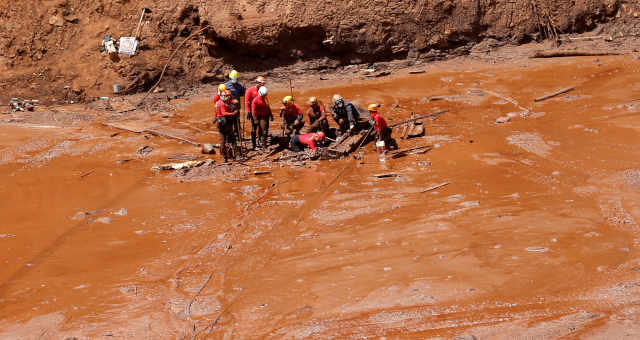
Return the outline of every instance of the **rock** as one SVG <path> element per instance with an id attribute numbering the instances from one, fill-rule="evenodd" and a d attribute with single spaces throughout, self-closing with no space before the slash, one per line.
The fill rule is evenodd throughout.
<path id="1" fill-rule="evenodd" d="M 497 124 L 501 124 L 506 123 L 511 121 L 511 118 L 507 116 L 502 116 L 504 117 L 499 117 L 496 121 Z"/>
<path id="2" fill-rule="evenodd" d="M 205 144 L 203 144 L 202 147 L 201 152 L 204 154 L 215 154 L 215 150 L 213 144 L 207 143 Z"/>
<path id="3" fill-rule="evenodd" d="M 55 15 L 49 18 L 49 24 L 60 27 L 64 25 L 64 19 L 62 16 L 58 15 Z"/>

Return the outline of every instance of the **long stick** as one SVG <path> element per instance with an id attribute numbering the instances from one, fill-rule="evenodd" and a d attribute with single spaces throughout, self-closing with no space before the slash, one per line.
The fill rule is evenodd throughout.
<path id="1" fill-rule="evenodd" d="M 545 58 L 564 57 L 587 56 L 607 56 L 620 55 L 620 53 L 614 52 L 601 52 L 593 51 L 577 50 L 572 51 L 537 51 L 529 58 Z"/>
<path id="2" fill-rule="evenodd" d="M 414 118 L 401 122 L 390 125 L 389 124 L 389 128 L 395 128 L 402 125 L 421 120 L 439 115 L 450 111 L 446 109 L 441 111 L 440 111 L 426 115 L 421 116 Z"/>
<path id="3" fill-rule="evenodd" d="M 546 100 L 554 97 L 568 92 L 574 90 L 574 87 L 567 87 L 569 88 L 565 88 L 544 96 L 540 97 L 534 99 L 534 102 L 538 102 Z"/>
<path id="4" fill-rule="evenodd" d="M 531 114 L 531 110 L 528 109 L 521 106 L 515 99 L 507 97 L 495 92 L 489 90 L 479 89 L 472 88 L 471 90 L 476 90 L 484 92 L 489 94 L 507 101 L 518 107 L 521 110 L 527 115 Z"/>
<path id="5" fill-rule="evenodd" d="M 444 183 L 430 187 L 420 192 L 420 193 L 424 193 L 435 190 L 441 188 L 450 184 L 450 182 L 446 182 Z"/>
<path id="6" fill-rule="evenodd" d="M 145 14 L 146 8 L 143 8 L 142 11 L 142 13 L 138 24 L 136 30 L 134 37 L 137 39 L 138 37 L 140 26 Z"/>

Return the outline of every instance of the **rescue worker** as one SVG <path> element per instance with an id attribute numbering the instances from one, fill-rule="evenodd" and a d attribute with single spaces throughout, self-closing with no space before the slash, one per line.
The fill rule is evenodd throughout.
<path id="1" fill-rule="evenodd" d="M 216 121 L 221 137 L 220 149 L 226 163 L 231 158 L 233 158 L 233 149 L 235 149 L 234 122 L 236 112 L 235 112 L 231 92 L 227 90 L 221 94 L 221 99 L 216 104 Z"/>
<path id="2" fill-rule="evenodd" d="M 324 104 L 317 99 L 317 97 L 309 97 L 309 108 L 307 112 L 309 119 L 310 126 L 307 128 L 307 132 L 313 132 L 322 131 L 326 135 L 329 131 L 329 126 L 325 108 Z"/>
<path id="3" fill-rule="evenodd" d="M 376 132 L 376 141 L 384 141 L 386 150 L 392 147 L 397 150 L 398 148 L 397 142 L 391 137 L 392 129 L 388 127 L 385 119 L 378 113 L 378 109 L 380 108 L 381 104 L 369 104 L 368 109 L 370 116 L 370 120 Z"/>
<path id="4" fill-rule="evenodd" d="M 214 107 L 220 99 L 221 95 L 225 90 L 226 92 L 226 88 L 225 84 L 221 84 L 218 86 L 218 90 L 217 93 L 214 97 L 213 102 L 214 100 Z"/>
<path id="5" fill-rule="evenodd" d="M 333 100 L 332 114 L 333 118 L 338 125 L 338 129 L 337 133 L 339 137 L 347 131 L 350 133 L 358 126 L 359 117 L 359 113 L 356 108 L 353 104 L 344 100 L 340 95 L 337 94 L 333 96 L 332 102 Z"/>
<path id="6" fill-rule="evenodd" d="M 244 86 L 240 83 L 238 81 L 239 74 L 236 70 L 232 70 L 229 74 L 229 81 L 225 82 L 226 90 L 231 91 L 232 98 L 240 103 L 242 98 L 245 94 L 245 90 Z M 234 123 L 234 128 L 238 134 L 236 135 L 240 138 L 240 127 L 239 114 Z M 241 110 L 238 108 L 238 112 Z"/>
<path id="7" fill-rule="evenodd" d="M 269 126 L 269 120 L 273 121 L 274 119 L 269 103 L 267 96 L 268 92 L 267 88 L 263 86 L 258 89 L 258 96 L 254 98 L 251 105 L 251 109 L 253 120 L 257 125 L 257 135 L 259 141 L 262 148 L 267 148 L 267 142 Z"/>
<path id="8" fill-rule="evenodd" d="M 256 135 L 258 126 L 257 121 L 253 121 L 252 108 L 252 103 L 255 98 L 259 96 L 258 91 L 260 87 L 265 86 L 266 82 L 264 77 L 260 76 L 255 79 L 256 85 L 251 87 L 246 91 L 245 96 L 245 108 L 247 112 L 247 120 L 251 121 L 251 135 L 252 149 L 256 149 Z"/>
<path id="9" fill-rule="evenodd" d="M 283 98 L 282 103 L 284 104 L 284 108 L 281 109 L 280 115 L 283 119 L 283 124 L 282 128 L 286 136 L 290 136 L 294 134 L 299 134 L 301 129 L 304 125 L 303 115 L 301 110 L 299 106 L 295 104 L 292 96 L 287 96 Z"/>
<path id="10" fill-rule="evenodd" d="M 319 132 L 303 134 L 301 135 L 294 135 L 290 141 L 290 145 L 291 149 L 295 152 L 300 152 L 306 147 L 310 148 L 311 150 L 315 150 L 317 145 L 324 143 L 325 136 L 324 132 L 320 131 Z"/>

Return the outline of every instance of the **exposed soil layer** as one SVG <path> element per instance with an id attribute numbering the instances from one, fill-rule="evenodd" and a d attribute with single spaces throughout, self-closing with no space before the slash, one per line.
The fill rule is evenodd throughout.
<path id="1" fill-rule="evenodd" d="M 47 103 L 76 102 L 112 94 L 113 84 L 122 84 L 125 94 L 148 89 L 158 78 L 165 63 L 170 62 L 163 87 L 169 90 L 221 80 L 233 66 L 244 72 L 262 72 L 282 66 L 296 65 L 293 72 L 319 72 L 337 70 L 347 65 L 406 59 L 409 63 L 466 54 L 481 42 L 479 49 L 548 38 L 551 32 L 574 33 L 589 31 L 601 24 L 599 33 L 615 37 L 640 33 L 636 18 L 640 9 L 636 0 L 532 1 L 469 1 L 465 0 L 409 1 L 392 0 L 340 1 L 210 1 L 164 0 L 160 1 L 80 0 L 30 1 L 4 1 L 0 7 L 0 103 L 5 103 L 11 97 L 26 97 Z M 99 48 L 104 36 L 111 33 L 115 38 L 134 35 L 143 6 L 152 9 L 142 20 L 139 52 L 134 58 L 122 55 L 114 60 L 100 53 Z M 182 45 L 175 58 L 169 59 L 173 50 Z M 192 36 L 183 46 L 183 39 Z"/>
<path id="2" fill-rule="evenodd" d="M 139 111 L 117 113 L 77 105 L 3 117 L 0 133 L 0 209 L 4 221 L 0 225 L 0 339 L 141 339 L 234 339 L 355 338 L 420 339 L 472 335 L 479 339 L 527 338 L 630 339 L 640 338 L 640 193 L 640 104 L 639 59 L 629 56 L 516 61 L 498 66 L 467 60 L 432 66 L 428 73 L 314 87 L 316 80 L 301 81 L 296 90 L 299 97 L 314 95 L 326 101 L 336 91 L 360 104 L 381 102 L 390 124 L 408 118 L 411 112 L 426 113 L 448 108 L 449 112 L 425 123 L 427 136 L 399 141 L 402 148 L 430 144 L 432 151 L 379 163 L 369 144 L 362 160 L 308 161 L 294 164 L 255 159 L 245 165 L 205 168 L 184 173 L 151 171 L 153 165 L 200 155 L 197 147 L 161 137 L 115 130 L 99 124 L 106 121 L 136 128 L 151 128 L 202 142 L 215 142 L 218 138 L 210 122 L 210 101 L 171 101 L 177 109 L 152 115 Z M 533 99 L 571 85 L 571 92 L 534 104 Z M 396 173 L 396 177 L 377 179 L 378 173 Z M 277 98 L 286 91 L 283 86 L 271 94 Z M 429 187 L 448 182 L 447 186 L 426 192 Z M 219 154 L 207 157 L 221 163 Z"/>

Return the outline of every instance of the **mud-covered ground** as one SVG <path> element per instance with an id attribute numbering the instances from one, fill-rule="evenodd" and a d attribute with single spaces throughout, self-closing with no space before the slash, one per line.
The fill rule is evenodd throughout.
<path id="1" fill-rule="evenodd" d="M 636 339 L 640 337 L 640 150 L 640 60 L 631 54 L 622 56 L 563 58 L 543 60 L 518 59 L 501 65 L 466 59 L 429 66 L 424 74 L 397 73 L 391 78 L 319 81 L 309 78 L 296 83 L 296 97 L 318 96 L 326 102 L 336 91 L 360 104 L 381 102 L 390 124 L 408 118 L 412 112 L 425 113 L 448 109 L 448 113 L 426 122 L 427 136 L 399 141 L 401 148 L 430 144 L 431 152 L 380 162 L 368 144 L 363 160 L 313 161 L 292 164 L 263 161 L 258 157 L 234 168 L 220 166 L 220 155 L 210 156 L 217 164 L 185 173 L 151 171 L 152 166 L 200 153 L 195 146 L 145 133 L 138 134 L 105 127 L 102 122 L 117 123 L 133 129 L 151 129 L 201 142 L 216 142 L 218 137 L 210 122 L 211 104 L 204 93 L 189 100 L 171 100 L 173 111 L 126 111 L 130 104 L 114 101 L 112 111 L 76 105 L 3 116 L 0 132 L 1 217 L 0 234 L 0 339 L 257 339 L 365 339 L 423 339 L 427 338 L 490 339 Z M 571 92 L 534 104 L 533 99 L 565 87 L 575 87 Z M 282 86 L 271 94 L 277 99 L 289 90 Z M 398 177 L 377 179 L 372 175 L 392 172 Z M 269 174 L 254 176 L 253 170 L 270 170 Z M 448 182 L 447 186 L 425 192 L 429 187 Z M 509 122 L 497 124 L 499 117 L 511 117 Z M 150 145 L 152 152 L 137 151 Z"/>

